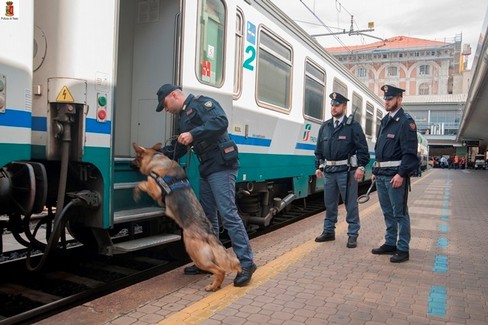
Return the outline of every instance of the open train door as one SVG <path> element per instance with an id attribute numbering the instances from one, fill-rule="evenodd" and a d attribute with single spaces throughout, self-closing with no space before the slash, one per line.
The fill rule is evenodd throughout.
<path id="1" fill-rule="evenodd" d="M 155 112 L 157 101 L 156 92 L 163 83 L 178 83 L 179 77 L 180 29 L 180 0 L 167 0 L 163 1 L 155 0 L 125 0 L 120 2 L 119 21 L 116 95 L 115 156 L 133 156 L 131 143 L 135 142 L 144 146 L 151 146 L 156 143 L 165 141 L 174 134 L 173 119 L 169 114 Z"/>

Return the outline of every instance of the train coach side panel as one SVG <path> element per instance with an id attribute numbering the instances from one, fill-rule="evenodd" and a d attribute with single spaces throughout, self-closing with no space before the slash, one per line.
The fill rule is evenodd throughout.
<path id="1" fill-rule="evenodd" d="M 31 122 L 32 96 L 33 34 L 34 27 L 33 16 L 33 0 L 26 0 L 7 3 L 0 21 L 0 27 L 2 38 L 0 45 L 0 161 L 0 167 L 11 161 L 20 160 L 29 160 L 31 155 Z"/>

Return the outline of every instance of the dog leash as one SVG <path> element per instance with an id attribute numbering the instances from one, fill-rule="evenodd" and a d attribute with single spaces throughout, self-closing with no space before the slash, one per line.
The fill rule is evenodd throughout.
<path id="1" fill-rule="evenodd" d="M 170 143 L 173 144 L 173 152 L 172 161 L 175 162 L 176 162 L 176 148 L 178 145 L 179 144 L 177 140 L 178 136 L 179 135 L 172 135 L 166 142 L 166 144 Z M 182 166 L 185 171 L 189 165 L 190 167 L 190 161 L 191 153 L 192 151 L 190 146 L 187 146 L 187 161 L 186 165 Z"/>
<path id="2" fill-rule="evenodd" d="M 366 202 L 369 201 L 370 197 L 370 193 L 372 190 L 375 184 L 375 181 L 373 180 L 368 190 L 367 190 L 366 194 L 362 195 L 357 198 L 357 202 L 361 204 Z"/>

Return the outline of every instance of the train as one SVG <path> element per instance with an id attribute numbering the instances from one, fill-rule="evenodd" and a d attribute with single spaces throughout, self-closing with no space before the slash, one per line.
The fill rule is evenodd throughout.
<path id="1" fill-rule="evenodd" d="M 176 83 L 187 93 L 209 95 L 219 101 L 228 116 L 230 137 L 238 144 L 240 165 L 236 188 L 236 200 L 240 214 L 249 230 L 268 227 L 274 217 L 293 202 L 323 191 L 323 181 L 315 177 L 314 151 L 320 126 L 330 115 L 328 94 L 334 91 L 342 93 L 351 100 L 347 111 L 361 124 L 366 135 L 372 159 L 367 167 L 366 180 L 371 176 L 376 135 L 385 112 L 382 100 L 269 0 L 165 0 L 42 0 L 12 0 L 12 15 L 0 19 L 5 44 L 13 44 L 0 53 L 0 227 L 9 230 L 19 242 L 30 249 L 41 249 L 46 257 L 68 233 L 79 242 L 108 256 L 181 241 L 181 231 L 149 197 L 133 201 L 133 189 L 143 176 L 129 164 L 135 156 L 131 143 L 147 146 L 170 140 L 177 132 L 175 118 L 169 114 L 155 112 L 158 88 L 165 83 Z M 198 160 L 190 149 L 180 161 L 198 195 Z M 46 228 L 45 235 L 40 235 L 39 228 Z"/>
<path id="2" fill-rule="evenodd" d="M 419 167 L 421 171 L 425 171 L 428 167 L 429 157 L 429 152 L 428 141 L 426 137 L 424 135 L 417 131 L 418 147 L 417 153 L 419 160 Z"/>

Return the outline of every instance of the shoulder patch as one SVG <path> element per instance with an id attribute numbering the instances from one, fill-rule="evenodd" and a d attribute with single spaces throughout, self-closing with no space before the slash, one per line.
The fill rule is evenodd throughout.
<path id="1" fill-rule="evenodd" d="M 213 105 L 212 101 L 208 100 L 210 101 L 207 101 L 203 104 L 206 108 L 210 108 L 214 106 Z"/>
<path id="2" fill-rule="evenodd" d="M 416 131 L 416 124 L 414 122 L 410 122 L 409 124 L 410 128 L 414 131 Z"/>

